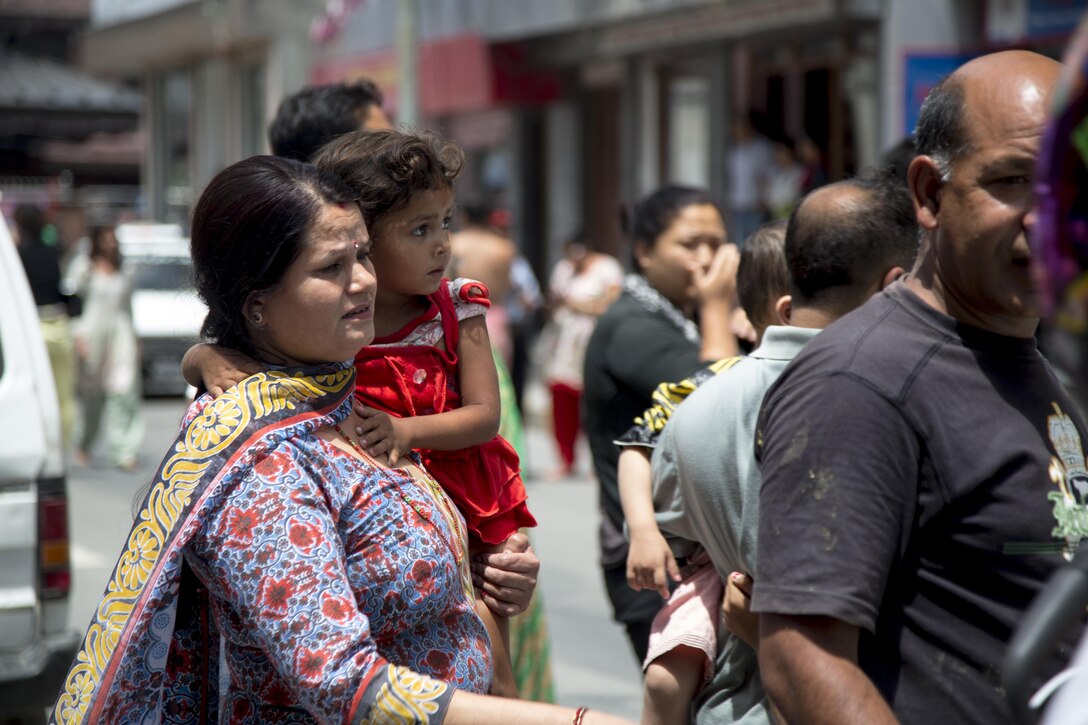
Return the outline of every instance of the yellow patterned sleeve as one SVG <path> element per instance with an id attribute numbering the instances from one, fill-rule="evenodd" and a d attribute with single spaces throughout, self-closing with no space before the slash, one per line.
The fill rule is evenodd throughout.
<path id="1" fill-rule="evenodd" d="M 360 725 L 436 725 L 442 722 L 454 690 L 449 684 L 415 672 L 407 668 L 389 664 L 383 676 L 375 677 L 365 688 L 355 709 L 355 716 L 351 721 Z"/>
<path id="2" fill-rule="evenodd" d="M 709 365 L 690 377 L 678 382 L 664 382 L 658 385 L 651 398 L 653 404 L 634 420 L 633 427 L 616 443 L 622 445 L 640 445 L 652 447 L 675 410 L 692 392 L 709 379 L 732 367 L 744 357 L 738 356 L 723 359 Z"/>

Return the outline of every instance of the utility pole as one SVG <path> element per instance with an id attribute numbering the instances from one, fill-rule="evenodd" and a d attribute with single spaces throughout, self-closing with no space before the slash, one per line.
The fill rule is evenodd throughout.
<path id="1" fill-rule="evenodd" d="M 418 0 L 398 0 L 396 44 L 396 52 L 398 75 L 398 87 L 396 117 L 398 125 L 411 126 L 417 123 L 419 114 L 418 83 Z"/>

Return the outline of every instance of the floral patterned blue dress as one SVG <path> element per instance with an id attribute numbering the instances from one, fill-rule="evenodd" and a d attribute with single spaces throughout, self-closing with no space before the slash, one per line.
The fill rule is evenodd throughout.
<path id="1" fill-rule="evenodd" d="M 350 409 L 355 370 L 346 364 L 329 375 L 260 373 L 217 399 L 201 398 L 188 410 L 181 435 L 163 463 L 53 714 L 62 722 L 131 721 L 266 723 L 336 722 L 441 723 L 454 688 L 486 693 L 491 679 L 490 642 L 474 610 L 463 521 L 436 485 L 349 455 L 315 434 L 346 416 Z M 163 543 L 147 545 L 158 534 Z"/>

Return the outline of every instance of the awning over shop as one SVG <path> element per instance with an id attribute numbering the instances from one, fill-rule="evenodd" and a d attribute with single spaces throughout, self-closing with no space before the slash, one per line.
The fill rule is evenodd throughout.
<path id="1" fill-rule="evenodd" d="M 52 19 L 63 18 L 85 19 L 90 13 L 92 4 L 91 0 L 0 0 L 0 13 L 10 16 L 23 17 L 44 17 Z"/>
<path id="2" fill-rule="evenodd" d="M 136 130 L 142 103 L 140 92 L 92 77 L 77 70 L 46 59 L 6 51 L 0 53 L 0 136 L 26 135 L 70 139 L 84 138 L 94 133 L 116 133 Z"/>
<path id="3" fill-rule="evenodd" d="M 41 158 L 46 165 L 61 168 L 98 168 L 106 166 L 118 166 L 139 167 L 145 151 L 144 136 L 136 131 L 116 134 L 94 134 L 82 142 L 53 140 L 45 142 L 41 149 Z"/>
<path id="4" fill-rule="evenodd" d="M 546 103 L 559 97 L 562 91 L 558 74 L 531 67 L 524 61 L 519 44 L 490 45 L 476 34 L 436 39 L 423 43 L 419 50 L 418 67 L 421 111 L 429 117 L 484 110 L 498 105 Z M 373 80 L 383 91 L 386 109 L 395 113 L 397 103 L 398 75 L 394 48 L 377 51 L 316 64 L 311 71 L 311 81 L 317 85 L 364 77 Z"/>

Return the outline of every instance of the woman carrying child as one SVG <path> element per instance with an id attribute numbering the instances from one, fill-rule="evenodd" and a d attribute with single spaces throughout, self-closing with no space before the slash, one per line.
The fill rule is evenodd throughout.
<path id="1" fill-rule="evenodd" d="M 192 404 L 150 487 L 51 717 L 61 723 L 207 722 L 256 723 L 377 723 L 425 725 L 621 725 L 622 721 L 601 713 L 486 696 L 492 675 L 487 632 L 476 613 L 463 519 L 412 451 L 394 468 L 367 454 L 350 430 L 361 421 L 352 409 L 356 375 L 353 356 L 374 338 L 375 280 L 367 229 L 350 189 L 307 163 L 261 155 L 232 165 L 213 178 L 193 210 L 192 247 L 198 292 L 210 308 L 203 333 L 218 343 L 246 353 L 258 369 L 218 397 L 203 395 Z"/>
<path id="2" fill-rule="evenodd" d="M 497 435 L 500 409 L 498 384 L 484 320 L 489 301 L 486 287 L 476 281 L 445 279 L 450 257 L 449 228 L 453 212 L 453 183 L 464 161 L 461 149 L 430 134 L 415 135 L 387 130 L 345 134 L 324 147 L 313 160 L 317 166 L 344 181 L 357 197 L 373 243 L 372 259 L 379 283 L 375 304 L 375 344 L 361 349 L 356 358 L 358 374 L 355 395 L 362 422 L 354 431 L 365 452 L 395 467 L 411 450 L 418 450 L 424 462 L 467 520 L 471 554 L 522 551 L 526 542 L 517 529 L 537 523 L 528 510 L 517 456 L 511 446 Z M 501 605 L 502 593 L 494 584 L 478 580 L 477 611 L 489 629 L 496 668 L 491 693 L 512 696 L 517 693 L 508 653 L 508 615 L 514 613 Z M 226 388 L 250 366 L 204 347 L 188 367 L 188 375 Z"/>

